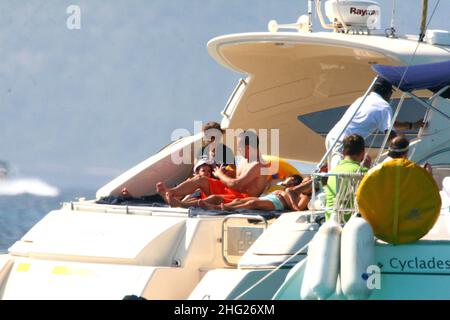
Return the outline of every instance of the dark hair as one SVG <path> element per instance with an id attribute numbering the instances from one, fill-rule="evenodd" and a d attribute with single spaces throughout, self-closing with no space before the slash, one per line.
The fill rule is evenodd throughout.
<path id="1" fill-rule="evenodd" d="M 205 163 L 201 165 L 196 168 L 195 173 L 198 174 L 200 170 L 203 166 L 207 166 L 211 168 L 209 169 L 212 169 L 212 166 L 206 163 Z"/>
<path id="2" fill-rule="evenodd" d="M 376 92 L 377 93 L 381 96 L 386 99 L 388 99 L 392 93 L 393 89 L 392 84 L 384 79 L 380 77 L 376 80 L 376 81 L 372 89 L 372 92 Z"/>
<path id="3" fill-rule="evenodd" d="M 259 138 L 257 134 L 252 130 L 247 130 L 243 132 L 239 135 L 241 141 L 244 140 L 244 146 L 251 146 L 256 149 L 259 150 Z M 256 147 L 254 144 L 256 141 Z"/>
<path id="4" fill-rule="evenodd" d="M 288 178 L 293 178 L 293 186 L 296 186 L 301 184 L 303 180 L 303 179 L 300 175 L 296 174 L 288 176 Z"/>
<path id="5" fill-rule="evenodd" d="M 347 136 L 343 141 L 343 151 L 344 155 L 350 155 L 348 156 L 358 155 L 365 150 L 365 145 L 364 138 L 359 135 L 355 134 L 354 134 Z"/>
<path id="6" fill-rule="evenodd" d="M 210 129 L 214 129 L 218 130 L 223 133 L 223 131 L 219 123 L 211 121 L 206 123 L 205 123 L 202 128 L 202 131 L 205 132 Z"/>
<path id="7" fill-rule="evenodd" d="M 398 135 L 390 141 L 389 148 L 388 156 L 392 158 L 400 158 L 407 154 L 408 153 L 409 143 L 408 139 L 404 136 L 402 135 Z"/>

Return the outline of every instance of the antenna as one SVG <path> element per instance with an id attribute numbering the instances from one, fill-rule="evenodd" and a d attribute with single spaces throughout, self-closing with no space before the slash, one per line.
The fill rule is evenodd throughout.
<path id="1" fill-rule="evenodd" d="M 311 32 L 313 31 L 312 26 L 312 12 L 313 0 L 308 0 L 308 31 Z"/>
<path id="2" fill-rule="evenodd" d="M 391 21 L 390 29 L 387 29 L 386 31 L 386 35 L 389 37 L 395 37 L 395 33 L 396 31 L 395 27 L 396 11 L 396 0 L 393 0 L 392 12 Z M 388 33 L 389 30 L 389 35 Z"/>
<path id="3" fill-rule="evenodd" d="M 277 32 L 280 28 L 287 29 L 295 29 L 298 31 L 307 31 L 310 25 L 309 24 L 309 19 L 307 15 L 303 15 L 298 18 L 298 19 L 296 23 L 288 24 L 278 24 L 276 20 L 270 20 L 268 24 L 268 28 L 269 32 L 273 32 L 273 33 Z"/>
<path id="4" fill-rule="evenodd" d="M 419 38 L 419 42 L 423 42 L 423 40 L 425 36 L 425 32 L 427 27 L 427 22 L 426 24 L 427 18 L 428 0 L 422 0 L 422 13 L 420 31 Z"/>

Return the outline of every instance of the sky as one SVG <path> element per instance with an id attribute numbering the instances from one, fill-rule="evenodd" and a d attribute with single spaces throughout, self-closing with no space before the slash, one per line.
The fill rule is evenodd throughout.
<path id="1" fill-rule="evenodd" d="M 220 121 L 220 114 L 237 82 L 242 76 L 220 66 L 207 54 L 206 43 L 214 37 L 232 33 L 266 31 L 268 22 L 274 18 L 280 23 L 291 23 L 306 12 L 306 0 L 173 0 L 70 0 L 34 0 L 14 1 L 0 0 L 0 159 L 8 162 L 17 176 L 41 178 L 58 187 L 80 186 L 98 188 L 122 172 L 150 156 L 169 143 L 172 131 L 178 128 L 185 128 L 193 132 L 193 121 Z M 421 0 L 397 0 L 397 29 L 399 33 L 418 34 Z M 429 28 L 450 30 L 450 0 L 441 0 Z M 66 12 L 70 4 L 80 7 L 80 28 L 69 29 L 67 23 L 72 14 Z M 392 0 L 381 0 L 383 26 L 389 26 L 392 4 Z M 438 0 L 429 0 L 430 15 Z M 314 27 L 319 30 L 317 20 Z"/>

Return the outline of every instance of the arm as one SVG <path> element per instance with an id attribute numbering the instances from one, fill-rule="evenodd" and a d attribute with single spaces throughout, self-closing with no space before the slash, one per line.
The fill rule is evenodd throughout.
<path id="1" fill-rule="evenodd" d="M 394 124 L 394 128 L 397 130 L 402 131 L 413 130 L 417 130 L 424 126 L 424 122 L 421 120 L 414 122 L 402 122 L 396 121 Z M 397 134 L 396 132 L 392 130 L 388 139 L 388 142 L 397 136 Z M 387 130 L 384 132 L 387 133 Z"/>
<path id="2" fill-rule="evenodd" d="M 389 141 L 390 141 L 397 136 L 397 134 L 393 129 L 390 133 L 388 140 Z M 386 134 L 388 131 L 387 129 L 384 133 Z"/>
<path id="3" fill-rule="evenodd" d="M 300 199 L 297 205 L 298 209 L 298 211 L 302 211 L 307 209 L 308 205 L 308 204 L 310 200 L 309 196 L 302 194 L 300 195 Z"/>
<path id="4" fill-rule="evenodd" d="M 220 167 L 216 167 L 214 171 L 214 175 L 218 178 L 228 187 L 234 189 L 238 189 L 242 186 L 248 185 L 248 184 L 258 176 L 259 172 L 259 166 L 255 165 L 249 169 L 246 173 L 236 178 L 232 178 L 226 175 L 222 170 L 222 166 Z"/>
<path id="5" fill-rule="evenodd" d="M 301 211 L 297 204 L 298 203 L 300 202 L 299 199 L 298 195 L 290 189 L 288 188 L 281 194 L 284 198 L 288 206 L 288 208 L 294 211 Z"/>
<path id="6" fill-rule="evenodd" d="M 433 175 L 432 168 L 432 166 L 427 162 L 426 162 L 423 167 L 425 168 L 430 175 Z"/>
<path id="7" fill-rule="evenodd" d="M 402 122 L 396 121 L 394 124 L 395 129 L 398 130 L 402 131 L 411 130 L 416 130 L 424 126 L 424 122 L 421 120 L 414 122 Z"/>
<path id="8" fill-rule="evenodd" d="M 305 180 L 299 185 L 289 188 L 289 189 L 293 191 L 298 195 L 301 193 L 306 192 L 308 192 L 312 190 L 312 179 L 305 178 Z"/>

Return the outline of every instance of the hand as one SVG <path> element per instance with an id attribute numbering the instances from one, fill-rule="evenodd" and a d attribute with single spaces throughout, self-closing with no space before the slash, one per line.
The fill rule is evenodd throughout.
<path id="1" fill-rule="evenodd" d="M 431 166 L 427 161 L 424 165 L 424 169 L 426 169 L 432 176 L 432 168 Z"/>
<path id="2" fill-rule="evenodd" d="M 413 123 L 412 124 L 412 128 L 413 130 L 417 130 L 420 129 L 420 128 L 425 126 L 425 122 L 422 120 L 418 120 L 420 121 L 417 121 Z"/>
<path id="3" fill-rule="evenodd" d="M 371 168 L 372 162 L 372 160 L 369 154 L 365 154 L 365 157 L 364 155 L 362 166 L 366 167 L 367 168 Z"/>
<path id="4" fill-rule="evenodd" d="M 306 176 L 302 181 L 300 184 L 302 186 L 303 186 L 310 183 L 312 181 L 312 177 L 310 176 Z"/>
<path id="5" fill-rule="evenodd" d="M 216 166 L 213 171 L 213 175 L 217 177 L 219 177 L 222 173 L 223 175 L 223 165 L 221 164 L 220 166 Z"/>

